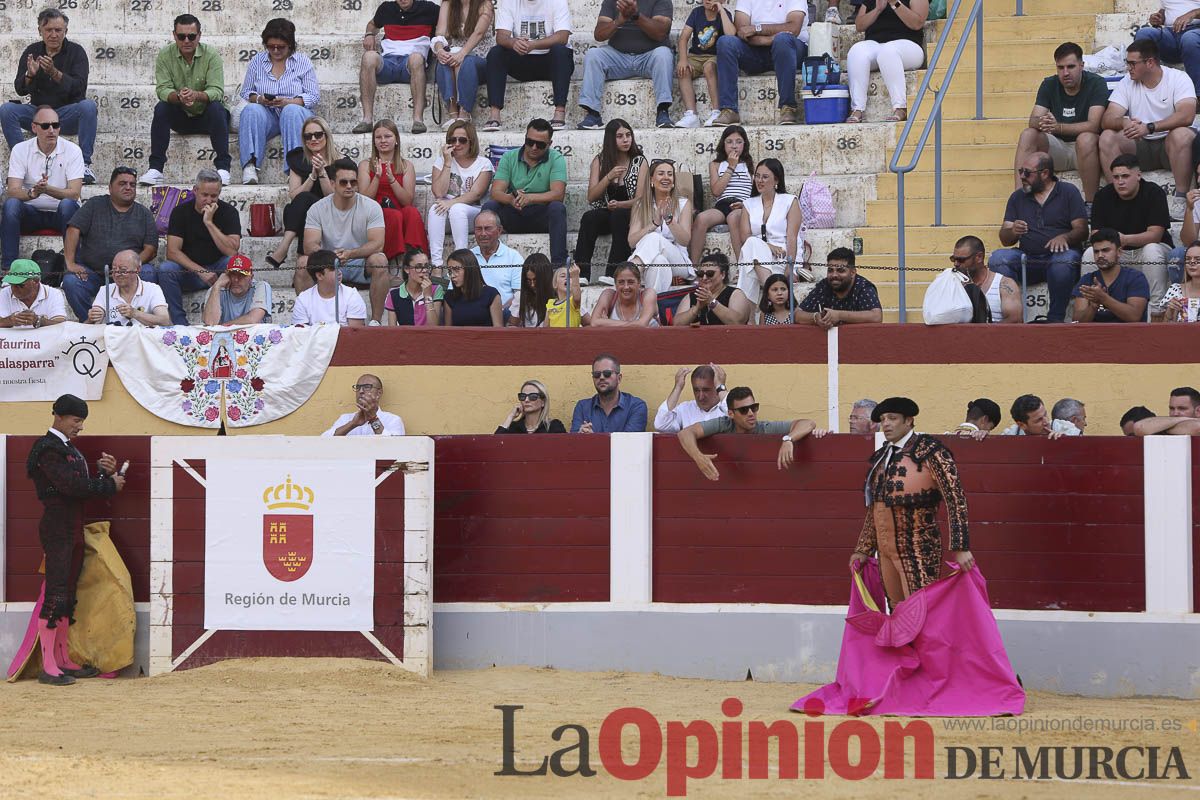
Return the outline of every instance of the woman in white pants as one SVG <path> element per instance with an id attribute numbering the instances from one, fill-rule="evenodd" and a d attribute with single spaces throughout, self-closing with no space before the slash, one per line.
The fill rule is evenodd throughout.
<path id="1" fill-rule="evenodd" d="M 441 153 L 433 164 L 431 193 L 436 200 L 430 205 L 427 220 L 431 262 L 436 267 L 442 267 L 446 221 L 449 219 L 455 249 L 468 249 L 468 235 L 481 208 L 482 199 L 486 196 L 494 171 L 491 161 L 479 153 L 479 144 L 473 124 L 468 120 L 457 120 L 449 126 Z"/>
<path id="2" fill-rule="evenodd" d="M 760 161 L 754 172 L 752 196 L 743 203 L 744 212 L 740 220 L 744 244 L 739 259 L 738 287 L 754 306 L 761 302 L 761 286 L 771 274 L 784 274 L 786 262 L 794 263 L 803 251 L 800 231 L 803 219 L 797 196 L 787 193 L 783 167 L 778 159 L 768 158 Z"/>
<path id="3" fill-rule="evenodd" d="M 693 210 L 687 199 L 679 196 L 676 189 L 674 161 L 656 160 L 651 162 L 649 171 L 650 189 L 637 198 L 633 207 L 628 244 L 635 249 L 630 259 L 635 264 L 646 266 L 644 283 L 658 293 L 668 290 L 675 276 L 693 278 L 694 272 L 687 248 L 692 234 Z"/>
<path id="4" fill-rule="evenodd" d="M 851 46 L 847 58 L 848 76 L 852 110 L 846 122 L 858 123 L 864 119 L 871 70 L 879 70 L 887 89 L 893 112 L 885 121 L 904 121 L 907 117 L 907 105 L 905 71 L 919 69 L 925 62 L 923 30 L 929 11 L 928 0 L 866 0 L 859 8 L 855 20 L 856 30 L 865 34 L 865 39 Z"/>

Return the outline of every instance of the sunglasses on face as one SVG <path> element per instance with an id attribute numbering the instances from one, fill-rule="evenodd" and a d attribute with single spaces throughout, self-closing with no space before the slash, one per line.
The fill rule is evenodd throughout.
<path id="1" fill-rule="evenodd" d="M 177 40 L 182 41 L 194 41 L 199 38 L 199 33 L 175 33 Z"/>
<path id="2" fill-rule="evenodd" d="M 381 388 L 371 384 L 356 384 L 351 387 L 356 393 L 361 392 L 371 391 L 375 391 Z"/>
<path id="3" fill-rule="evenodd" d="M 355 179 L 339 179 L 336 184 L 341 187 L 355 187 L 358 185 L 358 181 Z"/>
<path id="4" fill-rule="evenodd" d="M 268 44 L 264 46 L 266 50 L 274 52 L 277 51 L 284 51 L 289 49 L 289 45 L 285 44 Z"/>
<path id="5" fill-rule="evenodd" d="M 303 138 L 307 140 L 319 140 L 325 138 L 325 132 L 320 130 L 303 133 Z"/>
<path id="6" fill-rule="evenodd" d="M 466 137 L 448 137 L 447 142 L 453 144 L 468 144 L 470 140 Z M 527 144 L 531 144 L 531 140 L 527 140 Z"/>
<path id="7" fill-rule="evenodd" d="M 50 129 L 58 130 L 61 126 L 61 122 L 51 122 L 41 123 L 37 122 L 31 123 L 34 125 L 43 130 L 52 130 Z"/>
<path id="8" fill-rule="evenodd" d="M 542 399 L 543 395 L 539 392 L 526 393 L 522 392 L 518 392 L 517 397 L 519 401 L 533 401 Z"/>
<path id="9" fill-rule="evenodd" d="M 952 263 L 956 265 L 960 265 L 970 261 L 972 257 L 962 257 L 950 256 L 949 259 Z"/>
<path id="10" fill-rule="evenodd" d="M 549 147 L 549 142 L 544 142 L 527 137 L 525 140 L 525 146 L 534 149 L 544 149 Z"/>
<path id="11" fill-rule="evenodd" d="M 731 410 L 742 415 L 745 415 L 752 412 L 757 413 L 760 404 L 756 402 L 742 407 L 736 407 Z"/>
<path id="12" fill-rule="evenodd" d="M 596 370 L 592 371 L 592 375 L 593 379 L 608 378 L 612 377 L 615 373 L 615 371 L 610 369 L 608 370 Z"/>
<path id="13" fill-rule="evenodd" d="M 702 279 L 710 279 L 716 277 L 719 273 L 719 271 L 714 269 L 715 270 L 701 270 L 697 271 L 698 277 Z"/>
<path id="14" fill-rule="evenodd" d="M 1023 168 L 1016 170 L 1021 177 L 1025 177 L 1036 174 L 1044 170 L 1039 169 L 1032 170 Z"/>

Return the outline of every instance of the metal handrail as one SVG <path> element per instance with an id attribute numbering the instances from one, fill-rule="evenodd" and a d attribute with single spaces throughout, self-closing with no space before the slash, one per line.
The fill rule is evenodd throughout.
<path id="1" fill-rule="evenodd" d="M 899 322 L 906 322 L 905 192 L 904 185 L 905 175 L 915 169 L 922 155 L 931 131 L 935 131 L 935 169 L 934 226 L 941 226 L 941 160 L 942 147 L 941 124 L 942 105 L 948 87 L 953 79 L 973 26 L 976 34 L 976 120 L 983 120 L 982 76 L 983 72 L 983 0 L 974 0 L 963 30 L 948 67 L 941 87 L 932 90 L 934 95 L 932 110 L 926 121 L 908 164 L 901 167 L 899 161 L 927 93 L 942 53 L 958 15 L 962 0 L 954 0 L 932 56 L 926 64 L 926 71 L 889 164 L 889 170 L 897 174 L 897 217 L 899 288 Z"/>

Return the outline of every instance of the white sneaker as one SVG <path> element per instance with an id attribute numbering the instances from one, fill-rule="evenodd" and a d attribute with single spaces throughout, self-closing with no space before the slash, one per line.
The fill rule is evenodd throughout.
<path id="1" fill-rule="evenodd" d="M 1186 197 L 1176 196 L 1168 197 L 1170 219 L 1173 221 L 1183 221 L 1186 215 Z"/>
<path id="2" fill-rule="evenodd" d="M 696 112 L 689 110 L 675 123 L 674 127 L 679 128 L 699 128 L 701 124 Z"/>
<path id="3" fill-rule="evenodd" d="M 258 183 L 258 173 L 255 165 L 251 164 L 244 165 L 242 176 L 242 185 L 254 185 Z"/>
<path id="4" fill-rule="evenodd" d="M 599 277 L 598 282 L 599 284 L 607 286 L 615 286 L 615 279 L 611 276 L 606 275 Z"/>
<path id="5" fill-rule="evenodd" d="M 162 184 L 164 180 L 164 175 L 160 170 L 154 169 L 148 169 L 139 179 L 139 184 L 146 186 L 157 186 Z"/>
<path id="6" fill-rule="evenodd" d="M 707 118 L 703 124 L 704 127 L 714 127 L 719 116 L 720 116 L 720 112 L 717 110 L 712 110 Z"/>
<path id="7" fill-rule="evenodd" d="M 218 169 L 217 171 L 220 177 L 221 182 L 222 186 L 229 186 L 231 183 L 231 175 L 229 171 L 224 169 Z"/>
<path id="8" fill-rule="evenodd" d="M 381 321 L 374 319 L 372 319 L 367 323 L 368 327 L 381 327 Z"/>

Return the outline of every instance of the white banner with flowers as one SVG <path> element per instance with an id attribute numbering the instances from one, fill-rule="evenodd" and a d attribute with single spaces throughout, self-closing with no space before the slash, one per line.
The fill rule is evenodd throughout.
<path id="1" fill-rule="evenodd" d="M 105 344 L 112 364 L 128 392 L 146 409 L 166 420 L 194 427 L 219 428 L 223 417 L 230 428 L 264 424 L 286 416 L 307 401 L 322 380 L 337 344 L 338 326 L 282 327 L 271 325 L 199 328 L 191 327 L 152 328 L 110 326 L 105 329 Z"/>

